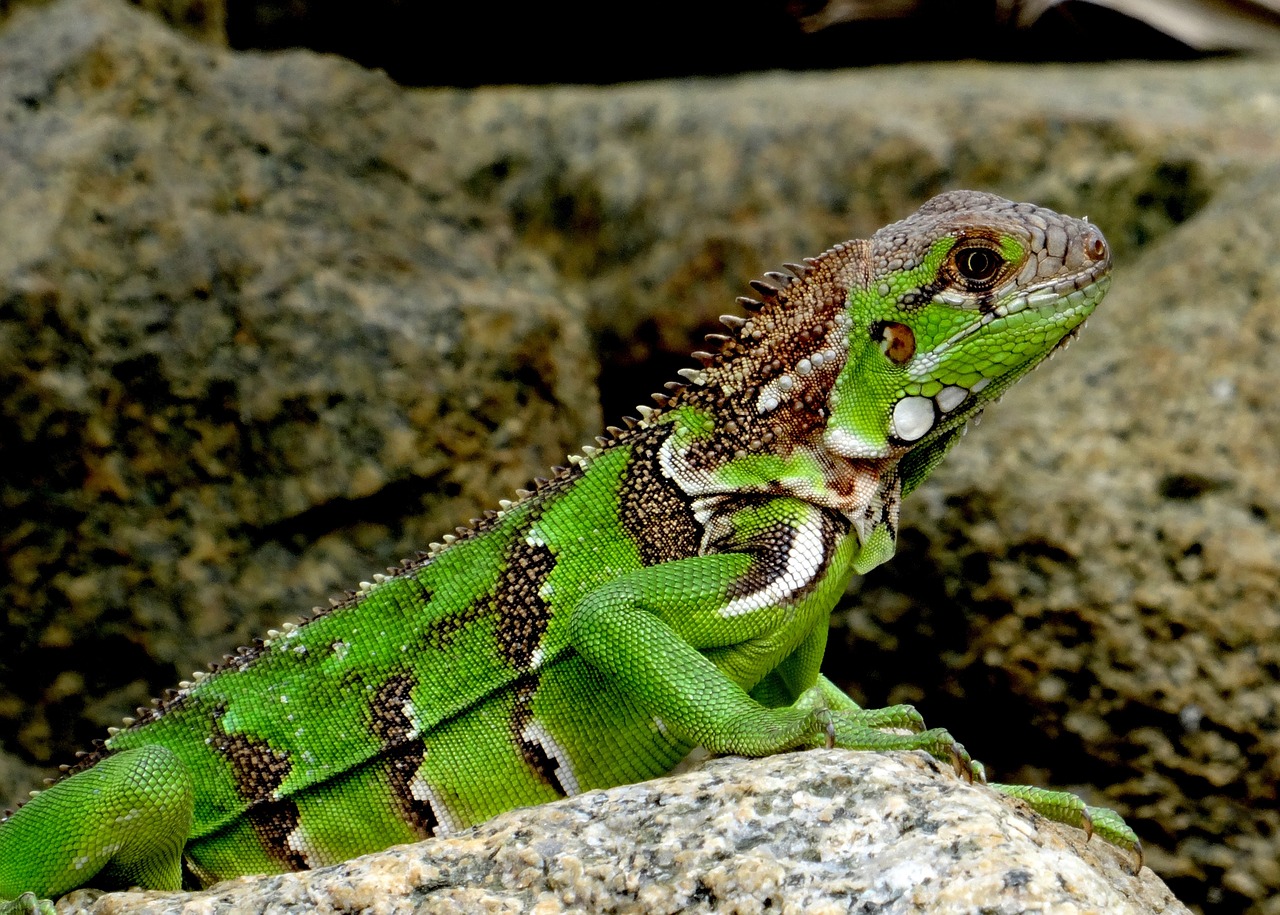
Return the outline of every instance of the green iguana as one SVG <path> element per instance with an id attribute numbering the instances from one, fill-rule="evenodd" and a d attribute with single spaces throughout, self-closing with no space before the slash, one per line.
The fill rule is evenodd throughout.
<path id="1" fill-rule="evenodd" d="M 47 898 L 83 885 L 177 889 L 242 875 L 313 867 L 473 825 L 508 809 L 665 774 L 694 748 L 754 756 L 823 745 L 865 750 L 923 750 L 981 781 L 982 769 L 944 729 L 927 730 L 912 706 L 863 710 L 819 672 L 833 607 L 855 573 L 865 573 L 894 554 L 900 499 L 923 481 L 983 408 L 1074 335 L 1109 287 L 1110 254 L 1102 233 L 1088 222 L 983 193 L 959 191 L 935 197 L 907 219 L 753 283 L 761 298 L 740 300 L 748 315 L 722 318 L 729 329 L 669 393 L 530 491 L 298 625 L 286 625 L 141 713 L 0 825 L 0 896 L 16 911 L 48 910 Z M 1116 814 L 1043 789 L 999 785 L 1057 820 L 1076 824 L 1140 855 L 1137 838 Z"/>

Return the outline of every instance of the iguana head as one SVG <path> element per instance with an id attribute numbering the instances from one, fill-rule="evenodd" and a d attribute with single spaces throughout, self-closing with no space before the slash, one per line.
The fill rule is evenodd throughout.
<path id="1" fill-rule="evenodd" d="M 683 372 L 695 385 L 679 391 L 649 423 L 670 423 L 676 427 L 663 445 L 663 470 L 694 497 L 746 492 L 788 493 L 847 512 L 860 525 L 891 527 L 898 496 L 919 483 L 953 443 L 964 423 L 1072 335 L 1101 299 L 1109 283 L 1110 253 L 1102 233 L 1089 222 L 984 193 L 957 190 L 934 198 L 910 216 L 877 232 L 871 239 L 846 242 L 801 265 L 789 265 L 794 277 L 774 272 L 753 285 L 763 298 L 739 300 L 753 313 L 746 319 L 725 317 L 735 335 L 720 339 L 720 352 L 698 354 L 705 367 Z"/>
<path id="2" fill-rule="evenodd" d="M 878 231 L 869 242 L 865 280 L 852 284 L 844 310 L 848 355 L 827 397 L 831 414 L 821 441 L 830 451 L 847 458 L 886 458 L 938 437 L 960 425 L 1048 355 L 1083 323 L 1107 290 L 1111 255 L 1102 233 L 1092 224 L 1028 204 L 1016 204 L 990 194 L 962 191 L 937 196 L 908 218 Z"/>

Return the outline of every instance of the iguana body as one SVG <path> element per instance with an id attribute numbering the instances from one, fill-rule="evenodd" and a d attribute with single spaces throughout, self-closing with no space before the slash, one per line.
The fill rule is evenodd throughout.
<path id="1" fill-rule="evenodd" d="M 968 757 L 944 730 L 926 731 L 910 707 L 863 711 L 819 674 L 831 610 L 851 578 L 893 555 L 900 497 L 918 485 L 956 441 L 965 423 L 1074 332 L 1105 293 L 1110 260 L 1103 236 L 1086 222 L 985 194 L 956 192 L 936 197 L 908 219 L 755 284 L 764 301 L 744 300 L 751 316 L 725 319 L 732 331 L 670 397 L 529 494 L 304 623 L 279 632 L 177 692 L 111 736 L 67 777 L 0 824 L 0 898 L 50 896 L 81 885 L 177 888 L 244 874 L 313 867 L 480 822 L 506 809 L 665 774 L 694 747 L 753 756 L 826 743 L 861 749 L 924 749 L 972 774 Z M 1060 818 L 1088 824 L 1083 806 L 1069 796 L 1012 788 Z M 1101 813 L 1105 833 L 1123 845 L 1137 842 L 1112 815 Z"/>

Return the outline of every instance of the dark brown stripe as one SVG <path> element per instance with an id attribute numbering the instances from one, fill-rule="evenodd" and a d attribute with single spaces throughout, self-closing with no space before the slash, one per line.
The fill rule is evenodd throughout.
<path id="1" fill-rule="evenodd" d="M 488 614 L 490 610 L 489 604 L 482 597 L 479 602 L 449 613 L 432 621 L 423 628 L 418 642 L 422 650 L 443 651 L 449 647 L 455 636 L 470 624 Z"/>
<path id="2" fill-rule="evenodd" d="M 429 801 L 413 796 L 412 787 L 425 755 L 425 746 L 422 740 L 409 740 L 389 749 L 383 756 L 383 763 L 394 801 L 401 816 L 420 837 L 425 838 L 435 835 L 439 829 L 440 818 Z"/>
<path id="3" fill-rule="evenodd" d="M 569 795 L 558 774 L 559 764 L 540 742 L 526 738 L 526 731 L 535 720 L 532 707 L 532 701 L 538 686 L 537 674 L 529 674 L 521 677 L 513 686 L 516 700 L 511 724 L 514 741 L 528 766 L 562 798 Z"/>
<path id="4" fill-rule="evenodd" d="M 735 600 L 767 589 L 787 573 L 791 549 L 797 534 L 796 528 L 788 522 L 779 522 L 768 527 L 745 540 L 729 538 L 711 544 L 710 552 L 730 551 L 749 552 L 755 555 L 746 573 L 730 584 L 726 594 L 726 600 Z M 831 558 L 842 540 L 848 533 L 850 523 L 846 517 L 836 511 L 814 507 L 814 511 L 818 512 L 822 554 L 821 561 L 814 575 L 791 594 L 788 600 L 797 600 L 812 591 L 823 578 Z M 811 518 L 805 520 L 805 524 L 814 523 Z"/>
<path id="5" fill-rule="evenodd" d="M 558 776 L 559 763 L 548 753 L 541 743 L 525 739 L 522 734 L 519 744 L 522 753 L 527 764 L 561 797 L 566 797 L 568 793 Z"/>
<path id="6" fill-rule="evenodd" d="M 267 741 L 246 735 L 218 733 L 213 739 L 213 747 L 221 755 L 226 758 L 231 767 L 238 792 L 245 799 L 251 802 L 274 800 L 273 795 L 291 771 L 291 762 L 287 753 L 271 747 Z"/>
<path id="7" fill-rule="evenodd" d="M 376 765 L 382 766 L 389 785 L 392 799 L 401 817 L 422 838 L 436 835 L 440 818 L 430 803 L 413 796 L 413 784 L 425 755 L 425 745 L 422 739 L 411 738 L 415 725 L 409 713 L 415 679 L 405 672 L 391 676 L 375 693 L 370 710 L 372 732 L 385 746 Z"/>
<path id="8" fill-rule="evenodd" d="M 753 536 L 748 543 L 734 545 L 735 549 L 748 550 L 754 554 L 754 558 L 745 574 L 732 582 L 727 590 L 726 601 L 730 601 L 765 590 L 786 574 L 791 546 L 795 538 L 795 529 L 790 523 L 780 522 L 769 527 Z"/>
<path id="9" fill-rule="evenodd" d="M 290 871 L 307 870 L 311 866 L 304 851 L 290 847 L 289 838 L 299 826 L 300 817 L 297 805 L 291 799 L 258 802 L 249 807 L 244 815 L 270 857 Z"/>
<path id="10" fill-rule="evenodd" d="M 525 670 L 531 666 L 533 656 L 552 617 L 551 605 L 539 593 L 556 562 L 554 553 L 545 545 L 529 543 L 526 531 L 522 530 L 515 534 L 505 556 L 505 566 L 495 586 L 491 600 L 498 617 L 496 628 L 497 647 L 501 656 L 516 669 Z"/>
<path id="11" fill-rule="evenodd" d="M 384 745 L 391 746 L 407 740 L 415 728 L 409 713 L 411 706 L 411 692 L 416 681 L 408 674 L 400 673 L 393 675 L 376 690 L 370 706 L 371 731 Z"/>
<path id="12" fill-rule="evenodd" d="M 221 709 L 215 717 L 216 735 L 213 740 L 213 748 L 229 762 L 238 793 L 249 803 L 245 817 L 270 857 L 289 870 L 306 870 L 310 866 L 303 853 L 289 846 L 288 839 L 299 823 L 299 811 L 293 799 L 277 799 L 274 794 L 292 770 L 288 753 L 273 748 L 265 740 L 241 734 L 227 734 L 221 730 Z"/>

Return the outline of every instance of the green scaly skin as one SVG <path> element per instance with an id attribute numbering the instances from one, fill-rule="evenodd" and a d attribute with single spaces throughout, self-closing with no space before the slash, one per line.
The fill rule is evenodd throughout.
<path id="1" fill-rule="evenodd" d="M 1073 335 L 1107 290 L 1110 257 L 1102 234 L 1089 223 L 978 192 L 938 196 L 905 220 L 754 284 L 762 300 L 742 300 L 750 316 L 724 318 L 731 331 L 674 392 L 537 489 L 296 627 L 287 626 L 128 722 L 59 782 L 0 823 L 0 893 L 18 911 L 39 911 L 44 899 L 83 885 L 177 889 L 241 875 L 314 867 L 427 836 L 450 834 L 508 809 L 665 774 L 693 748 L 755 756 L 823 744 L 863 750 L 923 750 L 981 781 L 981 770 L 945 730 L 928 730 L 910 706 L 864 711 L 819 673 L 831 610 L 854 574 L 869 570 L 894 554 L 900 498 L 921 483 L 980 410 Z M 1000 787 L 1054 818 L 1089 828 L 1123 848 L 1138 851 L 1136 836 L 1112 812 L 1089 809 L 1071 795 L 1015 786 Z"/>

